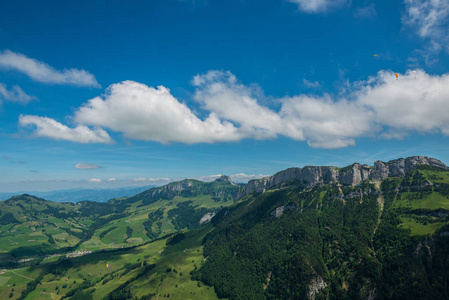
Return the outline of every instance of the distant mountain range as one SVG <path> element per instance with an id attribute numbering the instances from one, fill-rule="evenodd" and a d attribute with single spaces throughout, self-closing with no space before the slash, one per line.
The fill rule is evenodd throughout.
<path id="1" fill-rule="evenodd" d="M 52 201 L 59 202 L 71 202 L 76 203 L 82 201 L 86 201 L 105 202 L 111 199 L 132 196 L 154 187 L 156 186 L 147 185 L 149 186 L 135 187 L 125 187 L 117 189 L 70 189 L 49 191 L 45 192 L 33 191 L 27 191 L 11 193 L 0 193 L 0 201 L 8 199 L 14 196 L 24 194 L 28 194 L 32 195 Z"/>

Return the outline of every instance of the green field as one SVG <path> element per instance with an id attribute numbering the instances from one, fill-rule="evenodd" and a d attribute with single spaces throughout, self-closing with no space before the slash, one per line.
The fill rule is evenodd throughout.
<path id="1" fill-rule="evenodd" d="M 435 233 L 435 231 L 442 227 L 442 226 L 446 224 L 445 222 L 428 223 L 425 225 L 422 223 L 418 222 L 414 219 L 409 217 L 400 217 L 401 222 L 402 222 L 399 226 L 406 229 L 410 229 L 412 235 L 431 235 Z"/>
<path id="2" fill-rule="evenodd" d="M 11 277 L 5 276 L 0 275 L 0 286 L 4 286 L 9 280 Z"/>

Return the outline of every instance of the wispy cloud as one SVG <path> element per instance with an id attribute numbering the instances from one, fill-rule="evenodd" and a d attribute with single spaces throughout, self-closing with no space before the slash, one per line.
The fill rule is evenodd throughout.
<path id="1" fill-rule="evenodd" d="M 3 159 L 8 162 L 10 163 L 17 164 L 27 164 L 27 162 L 22 160 L 15 160 L 12 158 L 8 156 L 4 155 L 3 157 L 2 155 L 2 159 Z"/>
<path id="2" fill-rule="evenodd" d="M 420 37 L 428 41 L 428 44 L 426 45 L 424 50 L 418 50 L 416 53 L 423 55 L 428 63 L 435 62 L 434 56 L 439 53 L 444 49 L 449 53 L 449 0 L 405 0 L 405 11 L 402 17 L 402 23 L 415 29 Z"/>
<path id="3" fill-rule="evenodd" d="M 74 168 L 83 170 L 92 169 L 98 169 L 102 167 L 96 164 L 79 163 L 78 162 L 75 166 L 74 164 Z"/>
<path id="4" fill-rule="evenodd" d="M 303 79 L 303 85 L 307 88 L 316 89 L 320 87 L 320 83 L 317 81 L 312 82 L 306 79 Z"/>
<path id="5" fill-rule="evenodd" d="M 138 178 L 134 178 L 133 181 L 138 182 L 142 182 L 148 180 L 146 178 L 140 177 Z"/>
<path id="6" fill-rule="evenodd" d="M 81 143 L 113 143 L 113 141 L 105 130 L 98 128 L 91 129 L 84 125 L 79 125 L 74 128 L 70 128 L 50 118 L 30 115 L 20 115 L 19 120 L 20 126 L 33 128 L 34 134 L 39 137 L 45 137 L 55 139 L 66 140 Z"/>
<path id="7" fill-rule="evenodd" d="M 6 50 L 0 53 L 0 68 L 14 70 L 25 74 L 34 80 L 39 82 L 57 84 L 63 84 L 79 86 L 100 87 L 100 86 L 94 76 L 90 73 L 84 70 L 72 69 L 57 70 L 45 63 L 28 57 L 22 54 L 13 52 L 9 50 Z"/>
<path id="8" fill-rule="evenodd" d="M 366 6 L 357 8 L 355 11 L 354 16 L 360 18 L 371 18 L 376 16 L 377 14 L 377 12 L 374 4 L 373 3 Z"/>
<path id="9" fill-rule="evenodd" d="M 89 179 L 88 182 L 94 183 L 98 183 L 102 182 L 102 179 L 96 178 L 91 178 L 93 179 Z"/>
<path id="10" fill-rule="evenodd" d="M 334 8 L 342 6 L 350 2 L 351 1 L 345 0 L 288 0 L 286 1 L 291 2 L 297 4 L 299 9 L 300 10 L 307 13 L 321 13 L 326 12 Z"/>
<path id="11" fill-rule="evenodd" d="M 31 101 L 33 100 L 37 100 L 36 96 L 31 96 L 27 94 L 17 85 L 12 86 L 10 90 L 8 90 L 6 85 L 2 83 L 0 83 L 0 100 L 2 100 L 19 103 L 22 104 L 26 104 Z"/>

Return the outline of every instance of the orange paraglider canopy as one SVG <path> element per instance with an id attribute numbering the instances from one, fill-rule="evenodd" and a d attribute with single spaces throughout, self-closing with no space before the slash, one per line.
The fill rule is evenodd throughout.
<path id="1" fill-rule="evenodd" d="M 396 78 L 398 79 L 398 73 L 395 73 Z"/>

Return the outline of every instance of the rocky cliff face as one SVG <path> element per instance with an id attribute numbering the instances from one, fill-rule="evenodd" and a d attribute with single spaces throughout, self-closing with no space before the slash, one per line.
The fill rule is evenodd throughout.
<path id="1" fill-rule="evenodd" d="M 446 165 L 437 159 L 421 156 L 413 156 L 415 157 L 402 158 L 394 160 L 388 162 L 376 161 L 373 166 L 363 165 L 356 163 L 347 167 L 343 168 L 324 166 L 307 166 L 303 168 L 292 168 L 279 172 L 272 176 L 256 180 L 249 181 L 245 188 L 238 197 L 239 198 L 249 194 L 253 192 L 260 193 L 273 188 L 279 187 L 292 181 L 296 181 L 306 189 L 310 188 L 316 185 L 323 184 L 340 183 L 344 185 L 350 185 L 355 186 L 367 179 L 378 181 L 382 180 L 388 177 L 397 177 L 402 176 L 409 171 L 423 165 L 448 169 Z"/>

